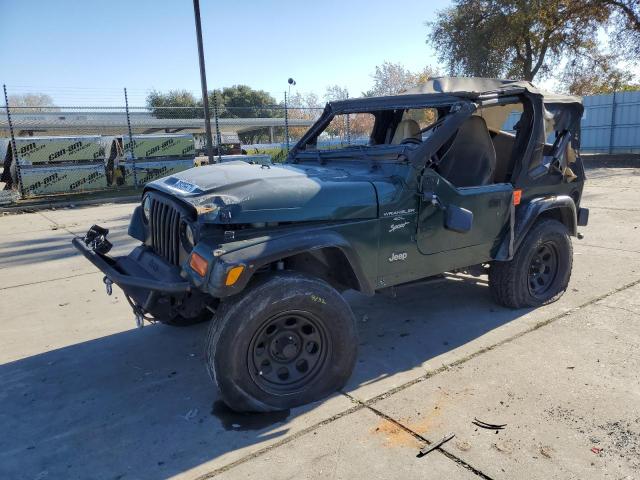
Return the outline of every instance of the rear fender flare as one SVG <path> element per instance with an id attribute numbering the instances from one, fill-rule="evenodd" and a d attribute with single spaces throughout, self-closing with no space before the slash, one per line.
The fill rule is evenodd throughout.
<path id="1" fill-rule="evenodd" d="M 374 287 L 367 277 L 362 267 L 362 262 L 357 252 L 343 236 L 333 231 L 300 233 L 270 239 L 262 243 L 250 246 L 223 254 L 219 257 L 212 270 L 209 280 L 209 289 L 212 296 L 221 297 L 233 295 L 242 291 L 253 276 L 261 267 L 298 254 L 326 248 L 337 248 L 345 257 L 358 283 L 359 291 L 370 295 L 374 293 Z M 237 264 L 243 264 L 248 272 L 240 276 L 236 284 L 225 287 L 224 280 L 228 269 Z"/>
<path id="2" fill-rule="evenodd" d="M 500 261 L 507 261 L 511 259 L 537 219 L 542 215 L 555 217 L 567 227 L 570 235 L 575 236 L 577 233 L 577 212 L 575 202 L 570 196 L 564 195 L 559 196 L 535 198 L 526 203 L 521 205 L 512 215 L 514 216 L 512 226 L 503 240 L 494 259 Z"/>

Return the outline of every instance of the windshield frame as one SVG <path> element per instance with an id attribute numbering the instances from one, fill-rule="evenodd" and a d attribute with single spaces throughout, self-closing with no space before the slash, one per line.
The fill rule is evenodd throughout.
<path id="1" fill-rule="evenodd" d="M 376 114 L 386 111 L 428 108 L 442 109 L 449 108 L 462 103 L 470 103 L 471 99 L 467 96 L 462 95 L 432 94 L 418 94 L 416 95 L 404 95 L 381 97 L 370 97 L 327 103 L 322 114 L 293 147 L 287 157 L 287 161 L 292 161 L 298 153 L 305 152 L 304 147 L 314 144 L 319 136 L 336 116 L 346 114 L 365 113 Z M 345 150 L 350 147 L 346 147 L 338 150 Z"/>

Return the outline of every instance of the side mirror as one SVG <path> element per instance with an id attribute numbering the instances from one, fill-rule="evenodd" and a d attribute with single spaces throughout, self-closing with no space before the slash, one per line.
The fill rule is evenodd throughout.
<path id="1" fill-rule="evenodd" d="M 466 233 L 471 230 L 473 222 L 473 213 L 466 209 L 453 205 L 447 205 L 445 213 L 445 228 L 460 233 Z"/>

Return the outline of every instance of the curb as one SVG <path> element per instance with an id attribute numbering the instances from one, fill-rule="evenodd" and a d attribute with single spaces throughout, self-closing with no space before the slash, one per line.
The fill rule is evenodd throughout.
<path id="1" fill-rule="evenodd" d="M 136 202 L 140 200 L 141 194 L 136 195 L 131 195 L 115 197 L 103 197 L 90 199 L 74 200 L 66 198 L 54 201 L 40 202 L 35 202 L 32 204 L 17 204 L 9 206 L 4 206 L 0 207 L 0 213 L 10 213 L 15 214 L 24 213 L 28 213 L 41 210 L 46 210 L 62 208 L 72 208 L 86 206 L 91 206 L 115 203 L 123 203 Z"/>

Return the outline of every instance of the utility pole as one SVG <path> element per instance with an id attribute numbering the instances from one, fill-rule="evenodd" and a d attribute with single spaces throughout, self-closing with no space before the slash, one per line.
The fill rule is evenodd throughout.
<path id="1" fill-rule="evenodd" d="M 214 164 L 213 157 L 212 135 L 209 110 L 208 93 L 206 78 L 205 64 L 203 50 L 203 46 L 201 24 L 199 0 L 193 0 L 195 20 L 199 59 L 199 63 L 201 82 L 202 94 L 202 98 L 204 110 L 207 153 L 209 164 Z"/>

